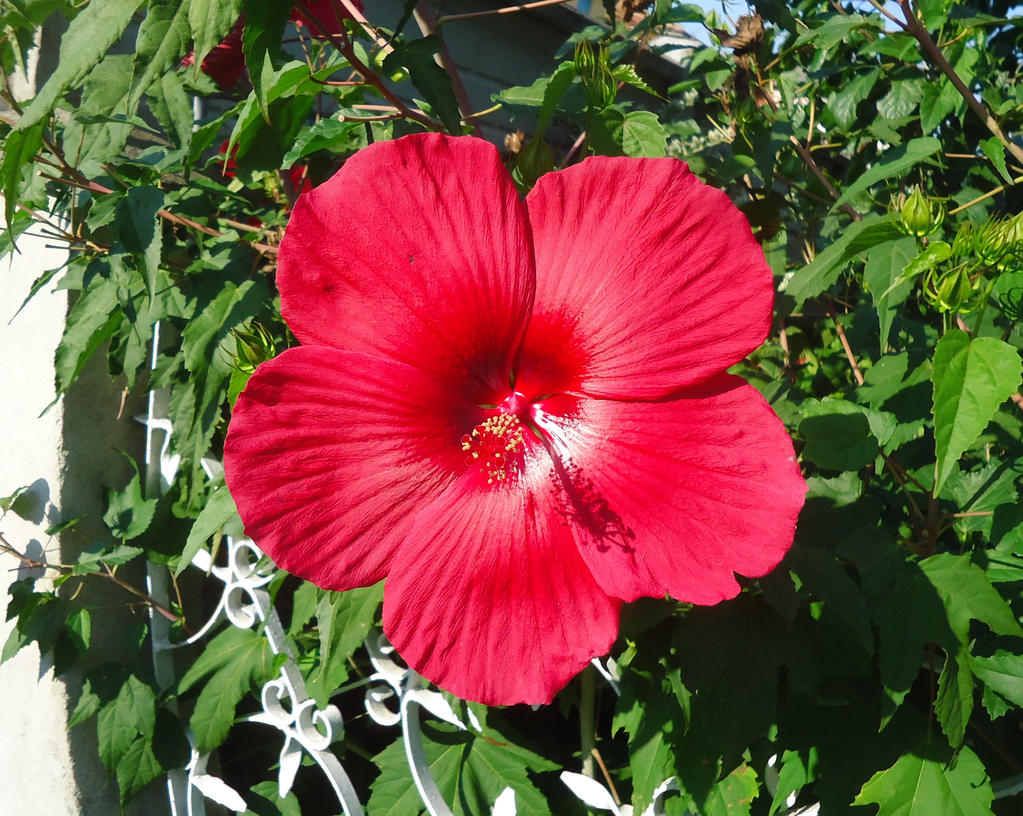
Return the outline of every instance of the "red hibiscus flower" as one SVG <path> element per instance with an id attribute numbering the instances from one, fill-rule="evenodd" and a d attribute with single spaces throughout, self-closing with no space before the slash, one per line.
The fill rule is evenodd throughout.
<path id="1" fill-rule="evenodd" d="M 371 146 L 352 157 L 331 180 L 299 198 L 279 251 L 278 281 L 283 315 L 301 344 L 258 368 L 237 403 L 224 448 L 227 480 L 249 534 L 282 567 L 329 589 L 346 589 L 385 580 L 384 631 L 407 662 L 428 679 L 464 698 L 495 704 L 546 702 L 591 659 L 608 651 L 616 637 L 620 604 L 645 595 L 711 605 L 740 591 L 733 574 L 764 576 L 789 548 L 805 489 L 784 427 L 755 389 L 724 370 L 762 343 L 770 324 L 773 278 L 747 223 L 725 195 L 698 182 L 684 163 L 670 159 L 591 158 L 572 168 L 544 176 L 523 202 L 492 145 L 474 138 L 419 135 Z"/>
<path id="2" fill-rule="evenodd" d="M 290 19 L 300 26 L 307 26 L 311 37 L 318 39 L 327 39 L 339 36 L 344 29 L 344 19 L 351 18 L 351 14 L 344 4 L 337 0 L 306 0 L 304 5 L 318 24 L 314 24 L 300 7 L 292 10 Z M 360 0 L 354 0 L 353 5 L 361 11 L 363 7 Z"/>

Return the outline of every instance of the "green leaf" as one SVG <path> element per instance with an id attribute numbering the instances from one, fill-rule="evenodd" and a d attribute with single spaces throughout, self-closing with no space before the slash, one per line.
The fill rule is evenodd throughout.
<path id="1" fill-rule="evenodd" d="M 518 816 L 549 816 L 551 810 L 546 800 L 530 781 L 528 772 L 555 770 L 554 764 L 504 738 L 501 734 L 487 730 L 481 735 L 464 732 L 446 724 L 431 721 L 423 724 L 423 745 L 429 769 L 436 782 L 443 800 L 450 803 L 455 816 L 475 816 L 481 813 L 490 813 L 496 799 L 507 786 L 514 790 Z M 422 800 L 408 769 L 403 742 L 399 738 L 373 759 L 381 774 L 373 781 L 367 808 L 367 816 L 394 816 L 417 813 L 422 809 Z"/>
<path id="2" fill-rule="evenodd" d="M 323 118 L 310 127 L 303 129 L 293 145 L 283 157 L 282 166 L 286 170 L 301 158 L 317 150 L 325 150 L 337 154 L 343 153 L 353 145 L 350 135 L 362 127 L 362 123 L 342 121 L 337 118 Z"/>
<path id="3" fill-rule="evenodd" d="M 868 254 L 864 266 L 864 281 L 869 289 L 878 318 L 880 335 L 880 349 L 883 354 L 887 346 L 892 324 L 900 306 L 913 290 L 913 282 L 901 280 L 902 273 L 911 260 L 917 253 L 917 244 L 915 239 L 907 236 L 893 241 Z"/>
<path id="4" fill-rule="evenodd" d="M 99 696 L 91 690 L 91 681 L 87 679 L 83 685 L 82 692 L 70 717 L 67 726 L 69 729 L 87 720 L 96 715 L 100 708 L 101 704 L 101 700 Z"/>
<path id="5" fill-rule="evenodd" d="M 878 182 L 905 172 L 941 150 L 941 141 L 932 137 L 920 137 L 912 140 L 883 154 L 883 159 L 869 168 L 844 189 L 838 200 L 832 206 L 833 210 Z"/>
<path id="6" fill-rule="evenodd" d="M 205 542 L 232 520 L 238 519 L 238 511 L 226 485 L 221 484 L 212 491 L 207 502 L 193 524 L 189 533 L 174 573 L 177 577 L 188 567 L 195 555 Z"/>
<path id="7" fill-rule="evenodd" d="M 3 180 L 3 193 L 5 204 L 5 223 L 10 231 L 21 195 L 21 183 L 24 168 L 30 164 L 42 145 L 43 122 L 41 122 L 31 127 L 9 133 L 3 142 L 3 155 L 0 170 Z"/>
<path id="8" fill-rule="evenodd" d="M 1023 655 L 1017 654 L 1003 650 L 997 650 L 991 657 L 969 656 L 969 666 L 973 673 L 989 688 L 1016 705 L 1023 708 Z"/>
<path id="9" fill-rule="evenodd" d="M 895 428 L 895 421 L 892 415 L 870 409 L 839 399 L 807 400 L 801 405 L 802 417 L 799 426 L 799 433 L 805 441 L 803 456 L 823 468 L 840 471 L 857 470 L 873 462 L 883 444 L 887 442 Z"/>
<path id="10" fill-rule="evenodd" d="M 194 43 L 194 76 L 199 77 L 202 62 L 208 53 L 228 35 L 242 12 L 242 0 L 190 0 L 188 7 L 188 21 Z"/>
<path id="11" fill-rule="evenodd" d="M 101 564 L 106 564 L 110 566 L 117 566 L 129 562 L 143 553 L 141 548 L 124 545 L 118 545 L 108 550 L 100 544 L 94 546 L 80 554 L 72 569 L 73 574 L 86 574 L 98 572 Z"/>
<path id="12" fill-rule="evenodd" d="M 824 602 L 853 629 L 868 655 L 874 655 L 874 640 L 865 599 L 861 590 L 840 565 L 833 554 L 824 550 L 808 547 L 796 546 L 789 552 L 787 562 L 816 598 Z"/>
<path id="13" fill-rule="evenodd" d="M 1021 363 L 1018 351 L 1006 342 L 990 337 L 971 338 L 966 332 L 956 329 L 947 332 L 938 342 L 933 361 L 934 400 L 933 404 L 937 465 L 934 491 L 938 492 L 955 467 L 959 458 L 983 431 L 1001 404 L 1019 388 L 1021 373 Z"/>
<path id="14" fill-rule="evenodd" d="M 641 90 L 660 99 L 663 99 L 638 73 L 633 65 L 617 65 L 612 72 L 612 76 L 617 82 L 624 83 Z"/>
<path id="15" fill-rule="evenodd" d="M 937 592 L 945 607 L 949 625 L 961 644 L 969 643 L 970 620 L 977 620 L 984 623 L 998 634 L 1023 637 L 1023 631 L 1010 607 L 998 592 L 988 581 L 982 569 L 971 562 L 969 554 L 959 555 L 944 553 L 927 558 L 919 563 L 920 569 Z"/>
<path id="16" fill-rule="evenodd" d="M 100 710 L 97 728 L 100 756 L 107 769 L 112 773 L 117 769 L 133 741 L 140 736 L 151 740 L 155 721 L 155 695 L 151 688 L 131 674 L 122 686 L 116 698 Z"/>
<path id="17" fill-rule="evenodd" d="M 956 110 L 961 98 L 953 85 L 946 79 L 938 83 L 929 82 L 924 84 L 921 89 L 920 112 L 921 129 L 924 134 L 929 134 L 936 130 L 947 117 Z"/>
<path id="18" fill-rule="evenodd" d="M 995 168 L 1006 183 L 1013 184 L 1012 176 L 1009 174 L 1005 157 L 1005 149 L 1002 143 L 997 136 L 993 136 L 987 139 L 982 140 L 979 144 L 986 157 L 991 161 Z"/>
<path id="19" fill-rule="evenodd" d="M 945 663 L 938 680 L 938 689 L 935 704 L 935 715 L 951 745 L 956 748 L 962 745 L 969 720 L 972 714 L 974 703 L 974 682 L 969 663 L 970 656 L 963 646 L 954 654 L 947 655 Z"/>
<path id="20" fill-rule="evenodd" d="M 954 760 L 945 749 L 926 744 L 922 749 L 903 755 L 888 769 L 874 774 L 862 787 L 854 801 L 855 805 L 878 804 L 882 816 L 993 816 L 990 806 L 993 798 L 990 782 L 982 761 L 967 747 L 963 747 Z"/>
<path id="21" fill-rule="evenodd" d="M 268 85 L 273 82 L 274 64 L 278 61 L 284 29 L 293 3 L 282 0 L 243 0 L 245 23 L 242 40 L 243 52 L 257 104 L 266 122 L 270 122 L 268 95 Z"/>
<path id="22" fill-rule="evenodd" d="M 181 57 L 185 54 L 191 35 L 188 18 L 191 0 L 148 0 L 146 17 L 140 23 L 135 48 L 132 85 L 128 105 L 129 110 L 136 110 L 144 92 L 158 79 L 177 67 Z"/>
<path id="23" fill-rule="evenodd" d="M 875 19 L 856 14 L 851 15 L 835 15 L 830 17 L 819 27 L 803 32 L 795 41 L 794 45 L 799 46 L 812 42 L 819 52 L 825 52 L 836 45 L 845 41 L 851 32 L 864 27 L 877 28 L 878 23 Z"/>
<path id="24" fill-rule="evenodd" d="M 352 589 L 344 592 L 324 592 L 316 607 L 316 617 L 320 648 L 319 669 L 309 680 L 310 694 L 325 705 L 332 692 L 348 677 L 348 659 L 364 641 L 377 618 L 377 612 L 382 601 L 383 583 L 368 587 Z"/>
<path id="25" fill-rule="evenodd" d="M 129 459 L 135 469 L 132 478 L 123 490 L 109 490 L 107 496 L 107 509 L 103 517 L 103 521 L 114 535 L 123 540 L 129 540 L 138 537 L 148 529 L 156 509 L 157 499 L 144 499 L 139 472 L 133 461 Z"/>
<path id="26" fill-rule="evenodd" d="M 126 251 L 134 255 L 146 282 L 147 290 L 151 293 L 155 292 L 162 247 L 162 232 L 158 211 L 164 208 L 165 195 L 156 187 L 138 186 L 129 189 L 126 195 L 117 201 L 116 214 L 119 237 Z"/>
<path id="27" fill-rule="evenodd" d="M 827 106 L 839 127 L 847 131 L 856 120 L 857 105 L 868 97 L 881 74 L 880 69 L 874 68 L 866 73 L 860 74 L 847 83 L 838 91 L 828 97 Z"/>
<path id="28" fill-rule="evenodd" d="M 141 737 L 130 744 L 119 760 L 116 767 L 116 776 L 119 788 L 120 798 L 122 804 L 134 797 L 145 785 L 161 776 L 164 771 L 154 754 L 149 740 Z"/>
<path id="29" fill-rule="evenodd" d="M 626 156 L 635 157 L 664 157 L 666 154 L 668 133 L 655 114 L 649 111 L 631 111 L 625 115 L 622 127 L 622 147 Z"/>
<path id="30" fill-rule="evenodd" d="M 392 72 L 401 68 L 407 68 L 412 83 L 423 95 L 426 101 L 452 135 L 460 135 L 462 131 L 461 116 L 455 96 L 452 80 L 449 74 L 435 62 L 434 55 L 440 50 L 441 42 L 435 34 L 409 42 L 395 44 L 395 50 L 384 59 L 383 67 L 385 72 Z"/>
<path id="31" fill-rule="evenodd" d="M 666 149 L 667 132 L 657 119 L 656 115 L 648 111 L 636 111 L 626 112 L 618 106 L 609 106 L 595 116 L 591 125 L 589 134 L 592 148 L 599 153 L 607 155 L 624 155 L 636 157 L 664 157 Z"/>
<path id="32" fill-rule="evenodd" d="M 795 299 L 797 306 L 810 297 L 818 295 L 838 280 L 839 275 L 850 262 L 862 256 L 868 250 L 890 241 L 898 240 L 904 237 L 889 216 L 875 214 L 867 216 L 843 229 L 838 237 L 833 241 L 808 264 L 795 272 L 784 285 L 785 293 Z"/>
<path id="33" fill-rule="evenodd" d="M 759 790 L 756 773 L 752 767 L 743 763 L 713 787 L 700 812 L 702 816 L 748 816 L 753 799 L 757 797 Z"/>
<path id="34" fill-rule="evenodd" d="M 61 38 L 59 56 L 54 65 L 54 70 L 36 96 L 25 110 L 17 125 L 16 130 L 25 131 L 39 123 L 49 114 L 58 98 L 67 90 L 81 82 L 121 36 L 131 21 L 142 0 L 105 0 L 101 3 L 89 3 L 71 22 Z M 221 0 L 205 0 L 215 4 Z"/>
<path id="35" fill-rule="evenodd" d="M 76 379 L 97 348 L 111 336 L 122 319 L 118 297 L 117 285 L 107 278 L 96 275 L 74 304 L 68 316 L 63 336 L 55 354 L 55 366 L 58 390 L 62 392 Z"/>
<path id="36" fill-rule="evenodd" d="M 190 726 L 195 734 L 198 751 L 209 751 L 224 741 L 234 721 L 236 707 L 253 685 L 262 684 L 276 675 L 282 656 L 275 656 L 266 639 L 251 631 L 232 628 L 223 632 L 213 639 L 179 683 L 179 693 L 184 693 L 205 676 L 211 675 L 201 690 L 190 720 Z"/>
<path id="37" fill-rule="evenodd" d="M 76 644 L 80 651 L 84 651 L 88 649 L 91 639 L 91 616 L 87 608 L 84 607 L 75 609 L 67 616 L 66 623 L 68 629 L 74 636 Z"/>
<path id="38" fill-rule="evenodd" d="M 926 643 L 937 643 L 954 653 L 958 645 L 948 623 L 946 611 L 938 592 L 916 564 L 902 564 L 895 585 L 870 610 L 879 633 L 879 665 L 884 686 L 896 693 L 907 691 L 920 670 Z"/>

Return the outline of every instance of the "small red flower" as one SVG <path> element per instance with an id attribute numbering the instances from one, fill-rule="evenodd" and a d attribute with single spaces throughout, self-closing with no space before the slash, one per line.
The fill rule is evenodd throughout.
<path id="1" fill-rule="evenodd" d="M 620 603 L 649 595 L 711 605 L 740 591 L 733 573 L 761 577 L 777 564 L 790 545 L 805 489 L 784 427 L 755 389 L 724 370 L 761 344 L 770 326 L 773 277 L 746 221 L 724 194 L 701 183 L 676 159 L 593 158 L 542 178 L 523 202 L 492 145 L 474 138 L 419 135 L 374 145 L 353 156 L 332 179 L 299 199 L 280 247 L 278 277 L 283 315 L 301 344 L 258 368 L 237 403 L 224 450 L 227 480 L 249 534 L 281 566 L 324 587 L 343 590 L 384 580 L 384 630 L 402 657 L 426 678 L 463 697 L 491 704 L 548 702 L 571 677 L 615 642 Z"/>

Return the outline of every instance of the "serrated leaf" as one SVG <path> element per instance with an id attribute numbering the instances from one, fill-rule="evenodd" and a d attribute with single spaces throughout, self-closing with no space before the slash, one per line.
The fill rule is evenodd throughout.
<path id="1" fill-rule="evenodd" d="M 433 111 L 452 135 L 462 134 L 461 116 L 455 96 L 451 76 L 434 60 L 434 55 L 439 51 L 441 44 L 436 34 L 409 42 L 396 44 L 395 49 L 384 61 L 383 66 L 385 72 L 392 72 L 401 68 L 407 69 L 412 83 L 421 93 Z"/>
<path id="2" fill-rule="evenodd" d="M 207 502 L 193 524 L 187 538 L 174 574 L 179 575 L 186 569 L 198 551 L 206 541 L 232 520 L 238 519 L 238 511 L 226 485 L 221 484 L 212 491 Z"/>
<path id="3" fill-rule="evenodd" d="M 63 335 L 55 355 L 55 367 L 58 390 L 63 392 L 73 383 L 97 348 L 111 336 L 122 319 L 119 304 L 117 286 L 110 279 L 96 276 L 75 303 L 68 316 Z"/>
<path id="4" fill-rule="evenodd" d="M 177 66 L 179 60 L 185 54 L 191 34 L 188 21 L 191 0 L 149 0 L 145 17 L 139 26 L 135 49 L 133 78 L 128 108 L 135 111 L 142 96 L 156 80 Z"/>
<path id="5" fill-rule="evenodd" d="M 121 757 L 116 768 L 116 775 L 122 804 L 131 799 L 149 783 L 162 775 L 163 770 L 153 753 L 151 743 L 146 738 L 137 738 L 127 749 Z"/>
<path id="6" fill-rule="evenodd" d="M 423 723 L 423 745 L 429 769 L 444 800 L 450 803 L 455 816 L 475 816 L 481 813 L 490 813 L 494 803 L 507 787 L 514 789 L 519 816 L 550 816 L 550 805 L 529 780 L 528 771 L 553 771 L 556 765 L 504 738 L 500 733 L 486 729 L 483 735 L 475 735 L 445 724 Z M 396 816 L 420 812 L 422 800 L 409 771 L 403 743 L 399 738 L 373 759 L 381 773 L 373 782 L 367 808 L 367 816 Z"/>
<path id="7" fill-rule="evenodd" d="M 822 26 L 802 32 L 795 41 L 795 45 L 802 45 L 806 43 L 813 43 L 818 51 L 825 52 L 839 43 L 844 42 L 852 31 L 865 27 L 876 28 L 878 24 L 875 20 L 858 14 L 850 15 L 835 15 L 827 18 Z"/>
<path id="8" fill-rule="evenodd" d="M 66 622 L 68 629 L 73 635 L 77 646 L 81 651 L 85 651 L 89 647 L 91 640 L 91 616 L 87 608 L 82 607 L 73 610 L 68 616 Z"/>
<path id="9" fill-rule="evenodd" d="M 188 21 L 194 43 L 194 66 L 195 76 L 199 75 L 202 61 L 210 51 L 226 37 L 242 12 L 242 0 L 190 0 L 188 7 Z"/>
<path id="10" fill-rule="evenodd" d="M 982 621 L 997 634 L 1023 637 L 1023 631 L 1008 603 L 988 581 L 982 569 L 971 562 L 969 554 L 959 555 L 943 553 L 925 559 L 919 563 L 920 570 L 937 592 L 945 607 L 949 625 L 961 644 L 969 643 L 970 620 Z"/>
<path id="11" fill-rule="evenodd" d="M 559 102 L 574 80 L 577 74 L 574 60 L 562 62 L 548 80 L 543 90 L 536 130 L 534 136 L 539 137 L 544 133 L 551 120 Z"/>
<path id="12" fill-rule="evenodd" d="M 917 138 L 890 150 L 883 155 L 883 159 L 871 166 L 844 189 L 841 195 L 831 207 L 835 209 L 878 182 L 909 170 L 941 150 L 941 141 L 932 137 Z"/>
<path id="13" fill-rule="evenodd" d="M 895 692 L 907 692 L 920 669 L 926 643 L 937 643 L 954 653 L 958 647 L 955 636 L 950 628 L 942 601 L 938 593 L 919 567 L 914 564 L 902 564 L 894 586 L 870 610 L 879 631 L 879 666 L 885 687 Z"/>
<path id="14" fill-rule="evenodd" d="M 147 289 L 150 294 L 155 293 L 162 246 L 162 232 L 158 211 L 164 207 L 165 197 L 163 191 L 154 187 L 139 186 L 130 188 L 125 196 L 117 201 L 116 216 L 119 238 L 126 251 L 134 255 L 145 280 Z"/>
<path id="15" fill-rule="evenodd" d="M 961 647 L 957 653 L 947 655 L 946 661 L 938 680 L 938 689 L 934 707 L 936 716 L 941 727 L 953 748 L 958 748 L 963 742 L 967 725 L 972 714 L 974 703 L 974 682 L 969 663 L 969 654 L 965 647 Z"/>
<path id="16" fill-rule="evenodd" d="M 860 257 L 868 250 L 890 241 L 901 239 L 904 235 L 899 231 L 889 216 L 873 214 L 867 216 L 843 229 L 840 235 L 833 241 L 808 264 L 796 271 L 784 286 L 785 293 L 795 299 L 797 306 L 807 298 L 817 296 L 838 280 L 839 275 L 850 262 Z"/>
<path id="17" fill-rule="evenodd" d="M 878 318 L 880 337 L 880 350 L 883 354 L 887 347 L 892 324 L 898 311 L 897 307 L 905 301 L 913 289 L 913 282 L 906 280 L 901 280 L 903 272 L 917 253 L 917 244 L 915 239 L 907 236 L 878 248 L 867 256 L 864 266 L 864 281 L 869 289 Z"/>
<path id="18" fill-rule="evenodd" d="M 102 3 L 89 3 L 71 22 L 61 38 L 59 55 L 52 73 L 24 112 L 17 125 L 16 130 L 25 131 L 39 123 L 49 114 L 58 98 L 67 90 L 81 82 L 121 36 L 131 21 L 142 0 L 106 0 Z M 213 4 L 219 0 L 207 0 Z"/>
<path id="19" fill-rule="evenodd" d="M 988 687 L 1017 706 L 1023 707 L 1023 655 L 1017 654 L 1003 650 L 999 650 L 989 657 L 969 656 L 969 665 L 974 674 Z"/>
<path id="20" fill-rule="evenodd" d="M 867 605 L 862 591 L 839 564 L 834 555 L 824 550 L 808 547 L 793 547 L 787 558 L 787 562 L 813 594 L 827 605 L 853 629 L 868 655 L 872 656 L 874 652 L 874 637 L 871 629 Z"/>
<path id="21" fill-rule="evenodd" d="M 995 338 L 987 337 L 971 338 L 966 332 L 955 329 L 949 331 L 938 341 L 933 362 L 934 399 L 933 408 L 937 464 L 934 490 L 937 494 L 956 465 L 959 458 L 983 431 L 1001 404 L 1019 388 L 1021 365 L 1019 354 L 1013 346 Z"/>
<path id="22" fill-rule="evenodd" d="M 3 155 L 0 167 L 3 183 L 3 194 L 5 205 L 5 222 L 9 235 L 20 198 L 23 171 L 26 165 L 30 164 L 42 145 L 43 122 L 30 127 L 10 132 L 3 142 Z"/>
<path id="23" fill-rule="evenodd" d="M 753 799 L 757 797 L 759 790 L 756 773 L 752 767 L 743 763 L 715 785 L 707 797 L 701 810 L 701 816 L 748 816 Z"/>
<path id="24" fill-rule="evenodd" d="M 617 82 L 624 83 L 641 90 L 660 99 L 663 99 L 638 73 L 633 65 L 617 65 L 612 72 L 612 76 Z"/>
<path id="25" fill-rule="evenodd" d="M 803 456 L 826 469 L 840 471 L 857 470 L 873 462 L 881 447 L 887 443 L 896 428 L 895 418 L 890 414 L 865 408 L 850 402 L 838 399 L 807 400 L 801 405 L 802 416 L 798 431 L 805 441 Z"/>
<path id="26" fill-rule="evenodd" d="M 997 136 L 993 136 L 984 140 L 979 143 L 984 155 L 990 160 L 992 164 L 1006 183 L 1013 184 L 1012 176 L 1009 173 L 1006 163 L 1004 146 Z"/>
<path id="27" fill-rule="evenodd" d="M 96 715 L 100 708 L 101 704 L 100 697 L 92 691 L 91 685 L 91 681 L 87 679 L 83 685 L 81 694 L 74 709 L 69 718 L 67 726 L 69 729 L 87 720 Z"/>
<path id="28" fill-rule="evenodd" d="M 234 722 L 236 707 L 253 685 L 264 683 L 276 675 L 281 656 L 274 655 L 266 639 L 249 630 L 226 630 L 209 643 L 205 651 L 186 673 L 179 685 L 179 692 L 186 691 L 207 674 L 211 675 L 199 693 L 189 724 L 195 736 L 198 750 L 207 752 L 223 742 Z"/>
<path id="29" fill-rule="evenodd" d="M 903 755 L 888 769 L 874 774 L 862 787 L 854 801 L 855 805 L 878 804 L 883 816 L 993 816 L 990 807 L 993 795 L 987 773 L 982 762 L 968 747 L 963 747 L 954 760 L 946 750 L 932 745 L 926 745 L 921 749 Z"/>
<path id="30" fill-rule="evenodd" d="M 364 641 L 376 619 L 383 595 L 383 583 L 368 587 L 352 589 L 344 592 L 325 592 L 320 599 L 315 611 L 320 644 L 319 670 L 309 679 L 309 691 L 318 701 L 325 704 L 337 686 L 347 678 L 347 660 Z"/>
<path id="31" fill-rule="evenodd" d="M 154 516 L 157 500 L 143 498 L 140 476 L 137 468 L 128 484 L 121 490 L 110 490 L 107 494 L 107 509 L 102 519 L 113 535 L 124 540 L 135 539 L 147 530 Z"/>
<path id="32" fill-rule="evenodd" d="M 856 76 L 828 98 L 827 106 L 840 128 L 847 130 L 852 126 L 856 119 L 857 105 L 868 97 L 881 74 L 880 69 L 875 68 Z"/>
<path id="33" fill-rule="evenodd" d="M 268 95 L 268 85 L 273 81 L 274 65 L 278 60 L 283 33 L 293 3 L 280 0 L 243 0 L 245 23 L 242 39 L 243 54 L 252 84 L 256 101 L 265 121 L 270 122 Z"/>
<path id="34" fill-rule="evenodd" d="M 114 773 L 120 766 L 121 761 L 137 736 L 151 739 L 155 720 L 155 696 L 150 688 L 133 675 L 130 675 L 114 700 L 103 706 L 99 713 L 97 728 L 100 756 L 109 773 Z"/>
<path id="35" fill-rule="evenodd" d="M 302 130 L 292 146 L 284 156 L 282 162 L 282 167 L 287 170 L 297 161 L 308 154 L 318 150 L 325 150 L 335 153 L 341 153 L 348 147 L 350 140 L 348 135 L 362 127 L 362 123 L 342 121 L 337 118 L 323 118 L 310 127 Z"/>

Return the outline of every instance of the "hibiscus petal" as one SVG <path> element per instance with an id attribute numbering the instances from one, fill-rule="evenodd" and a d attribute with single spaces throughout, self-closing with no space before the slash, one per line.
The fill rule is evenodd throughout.
<path id="1" fill-rule="evenodd" d="M 792 543 L 796 519 L 804 501 L 805 487 L 785 428 L 758 392 L 737 376 L 724 375 L 684 391 L 684 397 L 652 403 L 581 398 L 575 416 L 566 417 L 554 434 L 560 461 L 554 476 L 561 489 L 562 513 L 571 524 L 584 557 L 598 582 L 608 593 L 628 601 L 640 596 L 670 595 L 681 601 L 712 605 L 740 591 L 732 572 L 752 577 L 762 576 L 776 566 Z"/>
<path id="2" fill-rule="evenodd" d="M 224 450 L 225 477 L 248 534 L 279 566 L 329 589 L 344 589 L 372 584 L 384 578 L 394 553 L 409 532 L 415 513 L 439 495 L 465 465 L 458 439 L 465 426 L 472 427 L 474 406 L 460 403 L 417 370 L 394 361 L 322 347 L 299 346 L 258 367 L 236 403 Z"/>
<path id="3" fill-rule="evenodd" d="M 555 514 L 548 485 L 543 493 L 526 490 L 517 479 L 491 486 L 471 476 L 461 479 L 419 515 L 406 544 L 395 556 L 384 589 L 384 631 L 409 665 L 430 680 L 458 696 L 489 704 L 546 703 L 594 657 L 606 653 L 616 637 L 619 605 L 598 587 L 569 534 Z"/>
<path id="4" fill-rule="evenodd" d="M 534 238 L 537 285 L 534 313 L 521 366 L 524 375 L 550 348 L 569 347 L 584 363 L 580 386 L 589 395 L 647 399 L 663 396 L 676 388 L 720 373 L 761 344 L 769 331 L 773 297 L 772 274 L 746 220 L 722 192 L 704 185 L 679 160 L 594 157 L 566 170 L 544 175 L 526 199 Z M 533 338 L 538 333 L 546 336 L 543 343 Z M 561 338 L 552 346 L 552 334 Z"/>
<path id="5" fill-rule="evenodd" d="M 481 139 L 422 134 L 372 145 L 350 158 L 333 178 L 298 199 L 279 251 L 277 277 L 284 317 L 301 342 L 389 356 L 427 371 L 449 383 L 500 375 L 506 382 L 513 350 L 518 346 L 531 305 L 534 288 L 533 261 L 525 209 L 494 147 Z"/>

